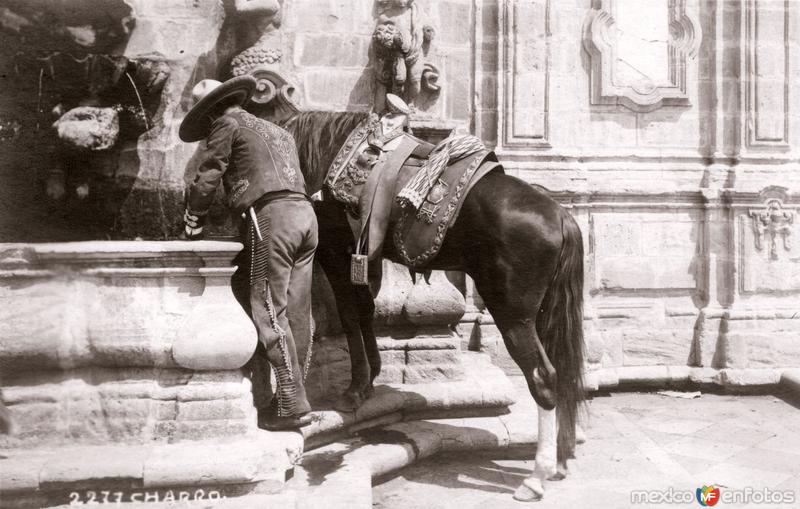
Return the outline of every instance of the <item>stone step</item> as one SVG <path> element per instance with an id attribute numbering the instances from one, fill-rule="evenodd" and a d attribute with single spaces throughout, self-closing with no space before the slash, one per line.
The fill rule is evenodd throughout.
<path id="1" fill-rule="evenodd" d="M 515 407 L 525 407 L 525 418 L 517 419 L 507 410 L 517 397 L 513 384 L 491 361 L 487 354 L 463 352 L 461 358 L 465 375 L 462 380 L 416 384 L 390 384 L 377 387 L 374 395 L 357 412 L 345 413 L 329 410 L 315 411 L 317 420 L 301 432 L 272 433 L 261 431 L 255 436 L 225 441 L 191 441 L 160 445 L 76 446 L 54 449 L 15 449 L 4 452 L 7 458 L 0 461 L 0 495 L 9 507 L 51 507 L 67 503 L 76 495 L 84 502 L 91 496 L 119 500 L 135 507 L 149 495 L 147 507 L 176 500 L 184 504 L 201 488 L 205 504 L 234 504 L 233 498 L 261 503 L 262 497 L 282 495 L 287 472 L 305 449 L 313 460 L 296 467 L 288 489 L 296 493 L 297 507 L 312 507 L 305 501 L 323 497 L 333 500 L 326 490 L 336 493 L 353 482 L 360 488 L 348 490 L 348 503 L 369 504 L 371 479 L 441 450 L 506 447 L 512 444 L 530 443 L 535 437 L 536 415 L 532 400 L 518 403 Z M 319 465 L 319 456 L 342 457 L 341 448 L 354 452 L 343 465 L 327 473 Z M 207 500 L 212 495 L 225 500 Z"/>
<path id="2" fill-rule="evenodd" d="M 464 376 L 458 380 L 411 384 L 388 384 L 376 386 L 375 393 L 357 411 L 347 413 L 330 410 L 316 411 L 317 421 L 301 430 L 306 442 L 306 450 L 323 445 L 355 431 L 402 421 L 426 418 L 440 418 L 454 416 L 496 415 L 507 412 L 507 407 L 515 402 L 515 392 L 511 383 L 501 370 L 493 365 L 488 355 L 474 352 L 460 352 L 459 357 Z"/>
<path id="3" fill-rule="evenodd" d="M 283 488 L 290 470 L 303 451 L 302 437 L 297 433 L 272 433 L 260 431 L 250 436 L 245 436 L 235 440 L 208 440 L 152 445 L 74 446 L 57 448 L 4 450 L 0 462 L 0 496 L 4 507 L 49 507 L 76 501 L 135 502 L 146 499 L 150 502 L 168 499 L 216 496 L 236 497 L 254 493 L 278 492 Z"/>

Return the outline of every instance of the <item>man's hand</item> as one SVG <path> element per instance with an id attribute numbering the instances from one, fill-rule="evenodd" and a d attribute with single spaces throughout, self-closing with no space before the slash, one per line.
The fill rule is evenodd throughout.
<path id="1" fill-rule="evenodd" d="M 199 240 L 203 238 L 203 226 L 205 222 L 206 216 L 191 213 L 187 208 L 184 214 L 184 230 L 179 237 L 182 240 Z"/>

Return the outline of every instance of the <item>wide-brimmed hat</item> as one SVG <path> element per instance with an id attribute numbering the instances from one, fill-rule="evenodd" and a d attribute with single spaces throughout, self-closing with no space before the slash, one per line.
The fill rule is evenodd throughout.
<path id="1" fill-rule="evenodd" d="M 179 130 L 179 138 L 186 142 L 193 142 L 205 138 L 209 132 L 212 120 L 208 116 L 209 111 L 215 106 L 224 101 L 228 103 L 242 105 L 249 100 L 256 88 L 256 80 L 248 75 L 228 79 L 225 83 L 210 79 L 205 79 L 197 83 L 192 91 L 194 104 L 181 123 Z"/>

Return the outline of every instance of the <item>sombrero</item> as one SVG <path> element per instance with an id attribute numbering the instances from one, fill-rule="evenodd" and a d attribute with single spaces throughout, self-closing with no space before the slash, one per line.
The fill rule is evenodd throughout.
<path id="1" fill-rule="evenodd" d="M 212 79 L 206 79 L 197 83 L 192 91 L 194 104 L 181 123 L 179 130 L 179 138 L 186 142 L 192 142 L 200 140 L 207 136 L 211 125 L 211 120 L 208 116 L 209 111 L 215 106 L 224 101 L 234 104 L 243 105 L 252 95 L 256 88 L 256 80 L 252 77 L 248 75 L 230 79 L 223 83 Z"/>

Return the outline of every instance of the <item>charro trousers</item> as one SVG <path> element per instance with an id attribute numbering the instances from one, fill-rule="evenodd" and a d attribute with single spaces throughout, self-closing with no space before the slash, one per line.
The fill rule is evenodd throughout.
<path id="1" fill-rule="evenodd" d="M 252 381 L 254 401 L 257 408 L 266 410 L 272 398 L 268 362 L 275 371 L 277 386 L 275 394 L 279 416 L 292 416 L 310 411 L 304 384 L 304 365 L 312 341 L 311 291 L 314 255 L 318 240 L 317 220 L 311 204 L 303 198 L 282 197 L 255 208 L 263 240 L 259 241 L 249 217 L 244 221 L 239 235 L 245 247 L 235 260 L 238 267 L 232 278 L 233 292 L 240 304 L 250 317 L 257 329 L 259 341 L 256 351 L 244 369 Z"/>

